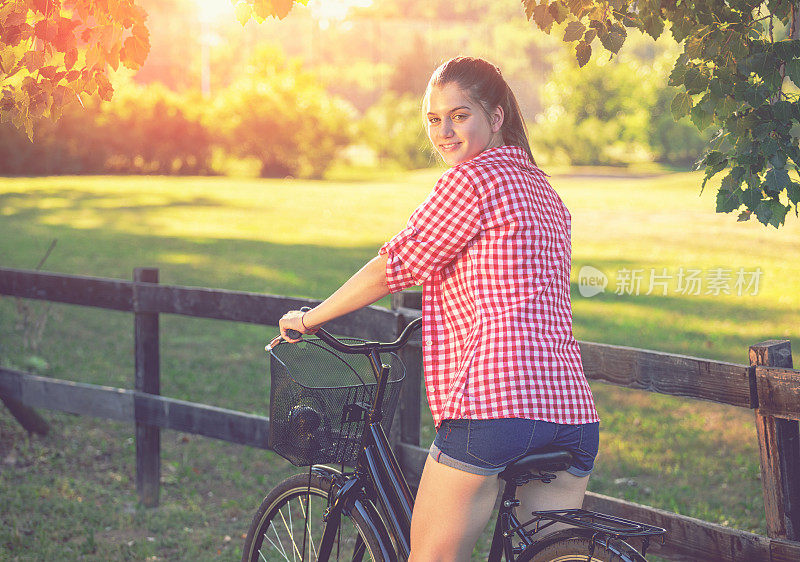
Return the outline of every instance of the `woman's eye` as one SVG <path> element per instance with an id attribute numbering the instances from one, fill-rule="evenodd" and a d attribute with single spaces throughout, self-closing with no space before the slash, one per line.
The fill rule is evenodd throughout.
<path id="1" fill-rule="evenodd" d="M 437 117 L 429 117 L 428 119 L 429 123 L 434 124 L 438 123 L 439 122 L 439 118 Z"/>
<path id="2" fill-rule="evenodd" d="M 453 116 L 453 120 L 456 121 L 461 121 L 465 120 L 468 116 L 465 114 L 457 114 Z"/>

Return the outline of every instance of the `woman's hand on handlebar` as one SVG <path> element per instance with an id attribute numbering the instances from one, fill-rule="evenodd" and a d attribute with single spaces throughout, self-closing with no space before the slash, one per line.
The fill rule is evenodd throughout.
<path id="1" fill-rule="evenodd" d="M 286 313 L 279 321 L 279 326 L 282 338 L 286 341 L 292 343 L 296 343 L 300 341 L 299 337 L 292 337 L 297 334 L 290 334 L 288 330 L 293 330 L 302 334 L 313 334 L 317 332 L 318 328 L 312 327 L 305 323 L 303 317 L 306 313 L 306 311 L 294 310 Z"/>

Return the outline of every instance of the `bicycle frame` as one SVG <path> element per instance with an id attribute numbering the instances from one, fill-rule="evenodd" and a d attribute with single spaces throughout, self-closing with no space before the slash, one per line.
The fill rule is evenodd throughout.
<path id="1" fill-rule="evenodd" d="M 410 523 L 414 497 L 404 477 L 381 424 L 382 414 L 380 406 L 388 377 L 389 367 L 381 364 L 378 351 L 373 349 L 370 353 L 370 361 L 377 380 L 376 392 L 368 416 L 368 422 L 363 436 L 362 449 L 356 464 L 354 476 L 348 478 L 337 491 L 335 497 L 330 498 L 331 505 L 320 549 L 320 560 L 326 560 L 330 553 L 341 515 L 356 506 L 377 503 L 383 515 L 379 521 L 372 521 L 373 525 L 383 525 L 384 529 L 376 535 L 383 541 L 389 540 L 391 544 L 382 544 L 381 548 L 396 552 L 404 561 L 410 555 Z"/>

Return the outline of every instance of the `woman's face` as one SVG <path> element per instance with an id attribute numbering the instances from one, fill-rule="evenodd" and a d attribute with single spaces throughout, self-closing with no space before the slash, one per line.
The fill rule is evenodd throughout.
<path id="1" fill-rule="evenodd" d="M 502 145 L 502 136 L 499 132 L 503 122 L 503 111 L 499 106 L 488 116 L 480 105 L 468 97 L 466 93 L 453 83 L 432 87 L 427 101 L 426 114 L 427 130 L 430 141 L 448 166 L 453 166 L 473 158 L 485 150 Z"/>

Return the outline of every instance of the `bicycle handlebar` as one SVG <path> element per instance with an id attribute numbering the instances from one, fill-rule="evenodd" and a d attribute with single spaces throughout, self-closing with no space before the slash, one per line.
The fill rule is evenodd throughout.
<path id="1" fill-rule="evenodd" d="M 355 344 L 347 344 L 341 341 L 325 330 L 320 328 L 314 335 L 334 349 L 343 353 L 350 354 L 364 354 L 375 350 L 379 352 L 390 352 L 401 348 L 406 345 L 412 334 L 421 327 L 422 322 L 422 318 L 417 318 L 408 324 L 398 338 L 392 342 L 381 342 L 371 341 Z M 287 330 L 287 335 L 294 339 L 298 339 L 302 337 L 301 333 L 294 330 Z"/>

